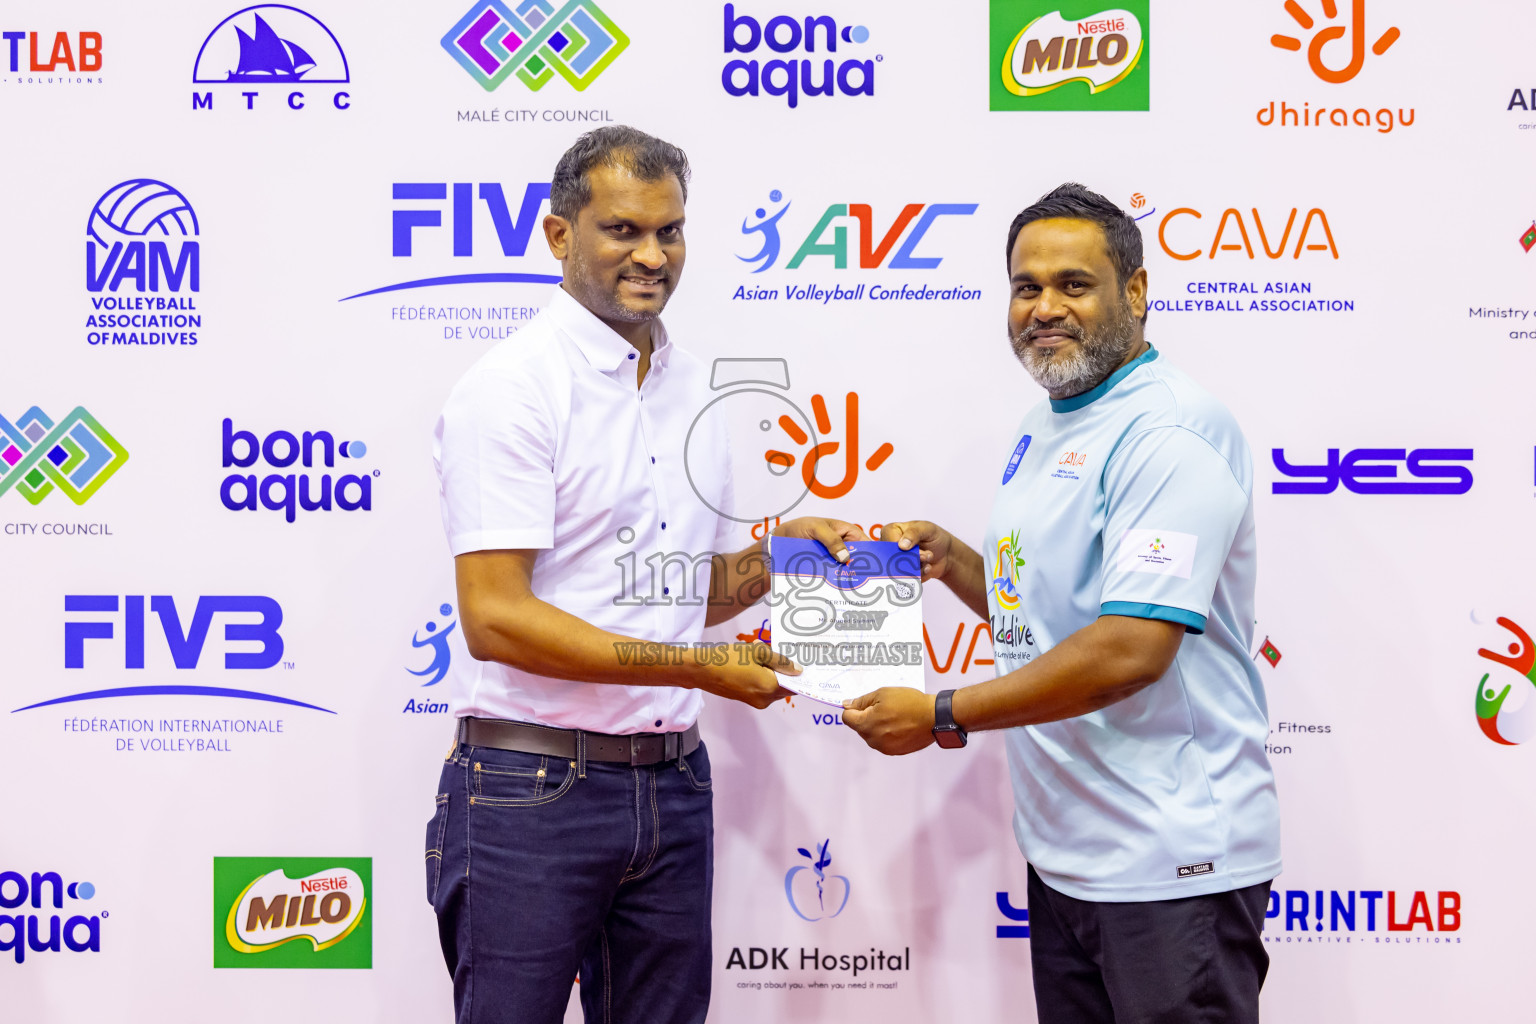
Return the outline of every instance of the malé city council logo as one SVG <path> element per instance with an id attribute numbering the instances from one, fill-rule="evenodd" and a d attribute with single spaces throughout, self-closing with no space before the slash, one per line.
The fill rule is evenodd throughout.
<path id="1" fill-rule="evenodd" d="M 1478 723 L 1483 732 L 1490 740 L 1503 745 L 1518 745 L 1536 736 L 1536 693 L 1513 681 L 1506 669 L 1511 669 L 1536 687 L 1536 646 L 1527 632 L 1514 621 L 1502 616 L 1496 619 L 1497 623 L 1515 636 L 1515 642 L 1508 643 L 1507 654 L 1487 649 L 1478 649 L 1478 656 L 1505 667 L 1495 672 L 1485 672 L 1477 684 L 1475 706 Z M 1515 700 L 1509 701 L 1512 693 L 1516 694 Z M 1472 621 L 1478 622 L 1474 612 Z"/>
<path id="2" fill-rule="evenodd" d="M 78 505 L 86 503 L 128 460 L 128 453 L 84 407 L 77 407 L 58 423 L 34 405 L 13 423 L 0 415 L 0 497 L 13 488 L 31 504 L 36 505 L 56 489 Z"/>
<path id="3" fill-rule="evenodd" d="M 1054 110 L 1150 110 L 1149 37 L 1149 0 L 1127 0 L 1127 7 L 1097 9 L 1091 4 L 1059 6 L 1048 0 L 992 0 L 990 7 L 990 109 L 994 111 Z"/>
<path id="4" fill-rule="evenodd" d="M 548 0 L 521 0 L 514 8 L 498 0 L 479 0 L 441 40 L 441 45 L 486 91 L 493 91 L 514 73 L 530 90 L 538 91 L 558 73 L 577 91 L 584 91 L 627 47 L 630 39 L 596 4 L 586 0 L 571 0 L 558 8 Z"/>

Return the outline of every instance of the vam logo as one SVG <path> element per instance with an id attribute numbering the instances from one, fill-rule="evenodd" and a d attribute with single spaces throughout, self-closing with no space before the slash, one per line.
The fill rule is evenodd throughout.
<path id="1" fill-rule="evenodd" d="M 12 870 L 0 871 L 0 956 L 9 953 L 17 964 L 23 964 L 28 952 L 101 952 L 101 921 L 111 915 L 104 910 L 92 915 L 77 913 L 64 918 L 64 914 L 29 913 L 25 911 L 63 910 L 65 898 L 71 901 L 91 901 L 96 893 L 95 885 L 87 881 L 65 883 L 58 872 L 33 872 L 29 875 Z"/>
<path id="2" fill-rule="evenodd" d="M 1477 685 L 1475 707 L 1479 727 L 1489 739 L 1502 745 L 1518 745 L 1536 736 L 1536 693 L 1523 684 L 1528 681 L 1536 687 L 1536 646 L 1527 632 L 1510 618 L 1498 617 L 1496 623 L 1513 634 L 1515 641 L 1508 644 L 1506 653 L 1480 648 L 1477 655 L 1503 668 L 1483 674 Z M 1513 669 L 1524 681 L 1520 684 L 1515 684 L 1507 669 Z"/>
<path id="3" fill-rule="evenodd" d="M 861 46 L 870 39 L 870 30 L 862 25 L 840 28 L 834 18 L 826 15 L 798 17 L 781 14 L 764 19 L 747 14 L 738 14 L 734 3 L 724 4 L 724 54 L 753 54 L 750 59 L 734 58 L 725 63 L 720 80 L 727 94 L 737 97 L 764 94 L 785 98 L 789 108 L 797 108 L 801 97 L 874 95 L 875 63 L 883 60 L 881 53 L 863 61 L 852 57 L 835 60 L 840 42 L 846 46 Z M 786 55 L 759 61 L 756 56 L 764 46 L 770 53 Z M 801 52 L 812 56 L 797 59 L 789 55 Z"/>
<path id="4" fill-rule="evenodd" d="M 258 507 L 271 511 L 282 511 L 287 522 L 294 523 L 298 511 L 330 511 L 334 507 L 347 511 L 372 511 L 372 478 L 379 475 L 379 471 L 338 475 L 334 481 L 330 473 L 227 474 L 220 487 L 220 498 L 225 508 L 232 511 L 257 511 Z M 336 441 L 329 431 L 295 433 L 279 429 L 260 439 L 250 431 L 233 429 L 233 420 L 225 418 L 222 429 L 223 468 L 250 468 L 260 460 L 275 469 L 290 469 L 298 462 L 306 470 L 316 467 L 317 459 L 327 470 L 335 467 L 337 457 L 360 460 L 369 449 L 362 441 Z"/>
<path id="5" fill-rule="evenodd" d="M 786 897 L 794 913 L 803 920 L 812 922 L 836 917 L 846 908 L 852 887 L 845 875 L 827 875 L 826 870 L 832 864 L 829 850 L 830 840 L 826 839 L 812 852 L 805 848 L 798 848 L 798 854 L 812 863 L 793 866 L 786 875 L 784 883 Z"/>
<path id="6" fill-rule="evenodd" d="M 277 4 L 263 4 L 239 10 L 219 23 L 204 41 L 195 60 L 193 83 L 235 86 L 250 111 L 265 89 L 284 93 L 288 109 L 304 110 L 307 102 L 305 89 L 313 85 L 343 85 L 351 82 L 347 59 L 336 36 L 319 19 L 296 7 Z M 350 109 L 350 93 L 333 88 L 328 100 L 335 110 Z M 213 109 L 214 91 L 193 92 L 193 109 Z"/>
<path id="7" fill-rule="evenodd" d="M 1081 4 L 1064 11 L 1035 0 L 992 0 L 990 19 L 992 64 L 990 109 L 997 111 L 1038 110 L 1149 110 L 1149 0 L 1128 0 L 1127 7 L 1096 10 Z"/>
<path id="8" fill-rule="evenodd" d="M 493 91 L 514 73 L 531 90 L 537 92 L 558 73 L 577 91 L 584 91 L 629 45 L 629 39 L 598 5 L 587 0 L 572 0 L 558 7 L 547 0 L 520 0 L 514 8 L 498 0 L 479 0 L 441 40 L 442 47 L 487 91 Z"/>
<path id="9" fill-rule="evenodd" d="M 136 178 L 115 185 L 98 199 L 88 219 L 84 275 L 94 311 L 87 317 L 88 344 L 171 345 L 193 346 L 199 342 L 195 328 L 202 326 L 192 295 L 200 290 L 200 248 L 198 219 L 187 198 L 175 188 L 158 179 Z"/>
<path id="10" fill-rule="evenodd" d="M 13 488 L 32 505 L 37 505 L 56 489 L 77 505 L 85 504 L 128 460 L 128 453 L 84 407 L 77 407 L 57 424 L 35 405 L 13 423 L 0 415 L 0 497 Z"/>
<path id="11" fill-rule="evenodd" d="M 272 858 L 220 857 L 214 858 L 214 968 L 371 968 L 371 858 Z"/>

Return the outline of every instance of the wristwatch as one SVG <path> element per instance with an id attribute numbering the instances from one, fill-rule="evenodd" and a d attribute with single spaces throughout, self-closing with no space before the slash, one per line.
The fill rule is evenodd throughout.
<path id="1" fill-rule="evenodd" d="M 935 705 L 935 722 L 932 732 L 938 746 L 951 749 L 964 747 L 967 743 L 967 731 L 954 721 L 952 710 L 953 689 L 942 691 L 937 695 Z"/>

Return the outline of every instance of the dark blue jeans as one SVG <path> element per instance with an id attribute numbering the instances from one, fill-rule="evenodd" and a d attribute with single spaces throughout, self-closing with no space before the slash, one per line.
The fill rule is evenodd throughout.
<path id="1" fill-rule="evenodd" d="M 560 1024 L 577 974 L 587 1024 L 703 1024 L 710 994 L 713 839 L 711 779 L 708 755 L 702 744 L 688 757 L 644 767 L 583 761 L 460 745 L 446 761 L 426 839 L 426 893 L 437 914 L 441 944 L 453 982 L 458 1024 Z"/>

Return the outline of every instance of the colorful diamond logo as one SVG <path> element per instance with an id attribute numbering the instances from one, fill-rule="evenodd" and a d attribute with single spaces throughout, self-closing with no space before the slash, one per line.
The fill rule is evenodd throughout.
<path id="1" fill-rule="evenodd" d="M 13 487 L 34 506 L 56 489 L 60 490 L 76 504 L 84 504 L 128 460 L 128 452 L 82 407 L 78 407 L 57 424 L 35 405 L 14 423 L 0 416 L 0 444 L 6 445 L 0 452 L 0 497 Z"/>
<path id="2" fill-rule="evenodd" d="M 514 72 L 530 90 L 538 91 L 558 73 L 577 91 L 584 91 L 627 47 L 630 40 L 596 4 L 586 0 L 572 0 L 558 7 L 547 0 L 519 0 L 513 7 L 499 0 L 479 0 L 441 40 L 442 45 L 488 92 L 496 89 Z"/>

